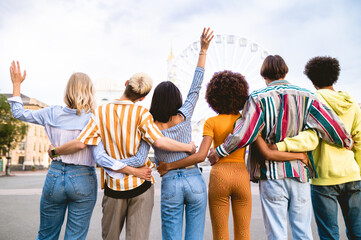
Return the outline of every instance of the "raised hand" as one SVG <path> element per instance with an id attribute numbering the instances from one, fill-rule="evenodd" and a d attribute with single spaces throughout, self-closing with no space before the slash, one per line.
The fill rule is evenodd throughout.
<path id="1" fill-rule="evenodd" d="M 210 43 L 214 36 L 213 33 L 213 31 L 210 32 L 210 28 L 205 29 L 204 27 L 203 32 L 200 38 L 201 49 L 201 53 L 206 53 L 210 44 Z"/>
<path id="2" fill-rule="evenodd" d="M 207 51 L 210 43 L 213 38 L 213 32 L 214 31 L 210 32 L 210 28 L 204 28 L 202 34 L 200 38 L 200 42 L 201 48 L 199 55 L 197 66 L 198 67 L 204 68 L 205 67 L 206 57 Z"/>
<path id="3" fill-rule="evenodd" d="M 10 72 L 12 83 L 13 81 L 13 85 L 17 84 L 21 84 L 24 80 L 26 76 L 26 71 L 23 72 L 23 74 L 21 74 L 20 65 L 18 60 L 15 65 L 15 61 L 12 61 L 10 68 Z"/>
<path id="4" fill-rule="evenodd" d="M 26 72 L 25 70 L 23 74 L 21 74 L 20 65 L 18 60 L 16 65 L 14 60 L 11 64 L 10 69 L 10 74 L 13 85 L 13 96 L 20 96 L 20 86 L 21 84 L 24 80 L 26 76 Z"/>

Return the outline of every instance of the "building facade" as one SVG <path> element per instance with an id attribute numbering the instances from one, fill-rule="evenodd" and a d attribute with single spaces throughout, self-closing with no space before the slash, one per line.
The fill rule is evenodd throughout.
<path id="1" fill-rule="evenodd" d="M 11 158 L 11 169 L 17 169 L 15 170 L 36 168 L 40 169 L 44 168 L 48 168 L 51 160 L 48 156 L 47 151 L 50 144 L 51 144 L 46 134 L 43 126 L 35 124 L 30 123 L 26 123 L 28 126 L 28 130 L 27 134 L 23 140 L 17 145 L 15 149 L 11 150 L 10 154 Z M 29 109 L 36 110 L 41 109 L 47 107 L 46 104 L 34 98 L 31 98 L 25 95 L 21 94 L 22 101 L 25 109 Z M 3 165 L 3 169 L 0 170 L 4 171 L 6 164 L 6 153 L 2 153 Z M 4 94 L 7 98 L 12 97 L 12 94 Z"/>

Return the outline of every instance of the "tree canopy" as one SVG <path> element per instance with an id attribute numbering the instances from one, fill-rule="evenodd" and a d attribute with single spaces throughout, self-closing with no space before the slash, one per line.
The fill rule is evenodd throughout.
<path id="1" fill-rule="evenodd" d="M 9 104 L 5 95 L 0 94 L 0 148 L 5 149 L 9 153 L 10 150 L 15 148 L 19 142 L 23 140 L 23 139 L 27 133 L 28 125 L 17 119 L 12 116 L 10 104 Z"/>

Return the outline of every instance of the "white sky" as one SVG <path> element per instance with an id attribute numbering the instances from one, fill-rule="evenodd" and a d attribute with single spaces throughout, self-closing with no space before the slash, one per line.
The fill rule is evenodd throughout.
<path id="1" fill-rule="evenodd" d="M 268 0 L 261 1 L 225 0 L 198 1 L 194 0 L 165 1 L 159 0 L 131 0 L 127 1 L 115 0 L 65 0 L 59 1 L 31 0 L 0 0 L 0 93 L 12 93 L 12 87 L 9 75 L 9 67 L 12 60 L 19 60 L 22 68 L 27 70 L 27 77 L 22 87 L 22 93 L 31 97 L 36 98 L 50 105 L 57 104 L 63 105 L 63 96 L 66 83 L 73 72 L 81 71 L 87 73 L 93 80 L 109 78 L 124 82 L 134 73 L 140 71 L 148 73 L 156 83 L 166 80 L 167 59 L 172 45 L 176 56 L 192 42 L 198 40 L 203 27 L 211 27 L 216 33 L 229 33 L 243 36 L 258 43 L 272 54 L 279 54 L 285 59 L 290 69 L 287 79 L 294 84 L 313 90 L 312 86 L 303 73 L 304 66 L 309 58 L 319 55 L 329 55 L 339 59 L 341 66 L 341 74 L 336 89 L 345 90 L 361 103 L 361 1 L 313 0 L 294 1 Z"/>

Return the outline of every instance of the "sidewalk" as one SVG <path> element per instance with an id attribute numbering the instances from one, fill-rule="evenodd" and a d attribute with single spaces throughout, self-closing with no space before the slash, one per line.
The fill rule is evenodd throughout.
<path id="1" fill-rule="evenodd" d="M 45 175 L 47 173 L 48 169 L 43 169 L 45 170 L 32 170 L 28 171 L 30 170 L 24 171 L 11 171 L 10 173 L 10 177 L 13 176 L 38 176 Z M 5 171 L 4 172 L 0 172 L 0 177 L 5 176 L 6 176 Z"/>
<path id="2" fill-rule="evenodd" d="M 8 177 L 1 173 L 0 178 L 0 211 L 1 215 L 0 220 L 0 239 L 35 239 L 40 218 L 39 209 L 40 198 L 47 170 L 38 170 L 34 171 L 16 171 L 12 172 L 12 176 Z M 258 240 L 266 239 L 263 223 L 262 214 L 259 197 L 258 185 L 251 183 L 252 199 L 251 239 Z M 156 240 L 161 239 L 161 227 L 160 204 L 161 180 L 158 173 L 153 173 L 156 180 L 155 189 L 154 204 L 151 227 L 150 240 Z M 96 240 L 101 239 L 101 223 L 102 211 L 101 204 L 104 191 L 98 188 L 98 199 L 94 209 L 87 240 Z M 212 231 L 209 213 L 207 208 L 204 240 L 212 239 Z M 345 229 L 341 212 L 339 218 L 341 240 L 345 240 Z M 203 176 L 208 187 L 210 168 L 204 168 L 203 172 Z M 233 223 L 230 215 L 229 224 L 231 239 L 233 239 Z M 313 236 L 318 239 L 315 223 L 312 223 L 313 232 Z M 64 239 L 64 225 L 61 234 L 60 239 Z M 125 240 L 124 231 L 119 239 Z M 100 175 L 99 168 L 97 170 L 98 182 Z M 288 239 L 292 239 L 291 233 L 289 233 Z"/>

